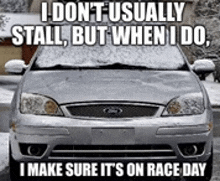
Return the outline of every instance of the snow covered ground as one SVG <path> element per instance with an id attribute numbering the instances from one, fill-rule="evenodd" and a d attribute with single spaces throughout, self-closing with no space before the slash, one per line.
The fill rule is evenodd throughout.
<path id="1" fill-rule="evenodd" d="M 208 93 L 212 106 L 213 107 L 219 107 L 220 105 L 220 83 L 217 83 L 205 81 L 203 83 Z"/>
<path id="2" fill-rule="evenodd" d="M 4 170 L 8 165 L 8 140 L 9 134 L 7 133 L 0 133 L 0 171 Z"/>
<path id="3" fill-rule="evenodd" d="M 206 78 L 206 81 L 202 81 L 208 93 L 212 107 L 219 107 L 220 105 L 220 83 L 214 82 L 213 81 L 213 77 L 211 74 L 210 76 Z"/>
<path id="4" fill-rule="evenodd" d="M 21 76 L 5 75 L 1 75 L 0 78 L 0 104 L 9 104 L 11 101 L 14 94 L 14 89 L 16 88 L 16 84 L 20 81 L 21 77 Z"/>
<path id="5" fill-rule="evenodd" d="M 8 90 L 0 87 L 0 92 L 1 94 L 0 99 L 0 103 L 6 103 L 6 104 L 11 102 L 12 98 L 14 94 L 14 91 Z"/>

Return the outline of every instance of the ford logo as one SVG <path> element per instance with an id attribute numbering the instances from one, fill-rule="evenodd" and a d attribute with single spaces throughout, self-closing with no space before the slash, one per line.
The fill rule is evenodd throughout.
<path id="1" fill-rule="evenodd" d="M 116 116 L 120 115 L 123 111 L 121 108 L 115 107 L 111 107 L 103 109 L 103 112 L 112 116 Z"/>

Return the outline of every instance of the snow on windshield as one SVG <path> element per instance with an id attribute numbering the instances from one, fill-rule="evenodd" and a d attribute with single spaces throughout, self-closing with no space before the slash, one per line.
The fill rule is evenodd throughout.
<path id="1" fill-rule="evenodd" d="M 106 38 L 106 46 L 101 46 L 97 44 L 93 46 L 84 45 L 78 46 L 72 46 L 70 45 L 65 48 L 60 46 L 44 46 L 36 62 L 36 67 L 43 68 L 52 67 L 56 65 L 61 65 L 79 67 L 89 67 L 105 65 L 119 63 L 137 66 L 146 66 L 147 68 L 158 69 L 178 69 L 184 65 L 184 59 L 182 55 L 177 47 L 168 45 L 162 46 L 114 46 L 111 41 L 111 35 L 107 33 Z M 70 39 L 69 35 L 70 35 L 69 29 L 62 29 L 62 38 Z"/>

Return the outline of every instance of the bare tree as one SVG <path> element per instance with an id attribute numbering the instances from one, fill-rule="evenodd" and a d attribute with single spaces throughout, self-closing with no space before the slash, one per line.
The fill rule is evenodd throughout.
<path id="1" fill-rule="evenodd" d="M 9 18 L 8 18 L 4 15 L 0 14 L 0 31 L 4 31 L 4 28 L 6 24 L 9 20 Z M 1 36 L 0 38 L 0 42 L 3 40 Z"/>
<path id="2" fill-rule="evenodd" d="M 0 12 L 13 12 L 17 13 L 22 12 L 27 12 L 28 10 L 28 4 L 29 0 L 0 0 Z"/>
<path id="3" fill-rule="evenodd" d="M 203 46 L 201 47 L 191 46 L 189 50 L 190 50 L 195 57 L 197 58 L 216 57 L 213 59 L 219 59 L 220 55 L 220 29 L 219 31 L 220 23 L 220 0 L 199 0 L 197 4 L 195 9 L 195 13 L 196 17 L 195 24 L 205 26 L 207 31 L 207 39 L 211 41 L 211 45 L 208 47 Z"/>
<path id="4" fill-rule="evenodd" d="M 4 31 L 4 28 L 6 24 L 9 20 L 10 19 L 6 17 L 8 16 L 3 14 L 6 12 L 17 13 L 23 12 L 27 12 L 28 10 L 28 2 L 31 0 L 0 0 L 0 14 L 1 12 L 0 17 L 0 31 Z M 0 37 L 0 42 L 2 39 L 2 37 Z"/>

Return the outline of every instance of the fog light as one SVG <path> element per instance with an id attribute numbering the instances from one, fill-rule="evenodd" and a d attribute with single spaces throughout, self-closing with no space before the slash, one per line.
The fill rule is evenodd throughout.
<path id="1" fill-rule="evenodd" d="M 20 150 L 23 155 L 30 156 L 42 156 L 46 150 L 47 149 L 47 145 L 45 144 L 29 144 L 21 143 L 19 144 L 20 146 Z"/>
<path id="2" fill-rule="evenodd" d="M 190 145 L 186 146 L 183 150 L 183 154 L 188 156 L 192 156 L 196 155 L 196 154 L 198 150 L 196 145 Z"/>
<path id="3" fill-rule="evenodd" d="M 190 144 L 182 144 L 178 145 L 180 150 L 184 156 L 190 156 L 201 155 L 204 151 L 204 147 L 205 143 L 197 143 L 193 144 L 194 143 Z"/>
<path id="4" fill-rule="evenodd" d="M 41 151 L 41 148 L 37 146 L 33 145 L 29 146 L 27 149 L 27 153 L 32 156 L 39 156 Z"/>

